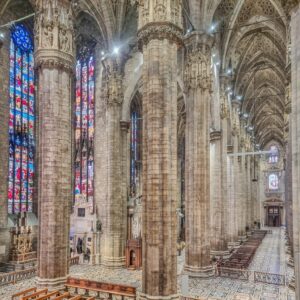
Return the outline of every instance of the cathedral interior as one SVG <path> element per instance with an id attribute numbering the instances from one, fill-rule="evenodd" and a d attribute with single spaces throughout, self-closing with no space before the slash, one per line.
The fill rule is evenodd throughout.
<path id="1" fill-rule="evenodd" d="M 300 0 L 0 0 L 0 300 L 95 300 L 99 299 L 124 300 L 221 300 L 300 300 Z"/>

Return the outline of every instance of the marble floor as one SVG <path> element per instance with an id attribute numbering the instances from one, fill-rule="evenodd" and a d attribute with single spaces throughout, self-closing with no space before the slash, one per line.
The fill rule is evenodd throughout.
<path id="1" fill-rule="evenodd" d="M 184 281 L 188 286 L 188 296 L 198 299 L 215 300 L 222 300 L 220 299 L 230 300 L 295 300 L 294 292 L 290 290 L 287 286 L 279 286 L 268 284 L 254 283 L 252 279 L 247 282 L 219 277 L 207 279 L 190 279 L 186 283 L 186 278 L 182 272 L 184 260 L 184 254 L 178 258 L 178 291 L 180 292 Z M 263 272 L 267 272 L 286 275 L 290 278 L 293 274 L 293 270 L 286 265 L 287 260 L 285 248 L 285 236 L 284 229 L 272 228 L 272 234 L 267 235 L 258 249 L 252 262 L 249 269 Z M 125 269 L 116 271 L 114 270 L 106 270 L 98 266 L 79 265 L 71 267 L 70 275 L 88 279 L 107 282 L 128 284 L 137 287 L 139 291 L 141 287 L 141 271 L 129 271 Z M 10 300 L 13 293 L 34 286 L 34 278 L 28 280 L 19 282 L 14 285 L 0 287 L 0 300 Z M 187 288 L 182 288 L 183 291 Z"/>

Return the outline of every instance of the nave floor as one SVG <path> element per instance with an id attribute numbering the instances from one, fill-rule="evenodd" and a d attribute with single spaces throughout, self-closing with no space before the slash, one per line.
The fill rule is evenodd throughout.
<path id="1" fill-rule="evenodd" d="M 209 300 L 251 300 L 295 300 L 294 292 L 287 287 L 243 281 L 217 277 L 209 279 L 189 279 L 189 296 Z M 284 229 L 272 228 L 273 234 L 267 234 L 262 243 L 258 249 L 249 269 L 264 272 L 280 274 L 287 274 L 289 279 L 293 274 L 293 270 L 286 265 L 288 258 L 285 253 L 285 242 Z M 103 281 L 115 283 L 132 285 L 140 289 L 141 279 L 141 271 L 115 270 L 105 270 L 98 266 L 79 265 L 71 267 L 70 275 L 98 281 Z M 30 287 L 34 285 L 34 278 L 28 280 L 4 287 L 0 287 L 0 300 L 10 300 L 12 294 Z M 184 260 L 184 254 L 178 259 L 178 287 L 180 290 L 182 276 L 181 272 Z"/>

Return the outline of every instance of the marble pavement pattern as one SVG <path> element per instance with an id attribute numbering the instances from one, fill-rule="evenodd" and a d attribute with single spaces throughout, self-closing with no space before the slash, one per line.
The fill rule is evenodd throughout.
<path id="1" fill-rule="evenodd" d="M 295 300 L 295 293 L 286 287 L 259 283 L 255 283 L 251 281 L 247 282 L 219 277 L 207 279 L 189 279 L 189 294 L 196 299 L 216 300 Z M 265 272 L 269 272 L 285 274 L 287 273 L 289 278 L 293 275 L 292 269 L 286 267 L 286 261 L 284 231 L 283 229 L 272 229 L 273 233 L 266 236 L 256 253 L 253 261 L 250 266 L 250 269 Z M 119 270 L 110 270 L 104 269 L 98 266 L 78 265 L 70 268 L 70 275 L 93 280 L 126 284 L 134 286 L 141 290 L 141 271 L 129 271 L 125 269 Z M 34 278 L 28 280 L 19 282 L 14 285 L 0 287 L 0 300 L 10 300 L 13 293 L 31 287 L 35 285 Z M 178 288 L 180 293 L 181 273 L 183 269 L 184 259 L 184 254 L 178 258 Z"/>

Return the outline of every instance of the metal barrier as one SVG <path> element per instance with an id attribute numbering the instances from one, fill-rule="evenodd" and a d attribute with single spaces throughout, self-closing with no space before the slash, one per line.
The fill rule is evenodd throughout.
<path id="1" fill-rule="evenodd" d="M 36 276 L 36 268 L 33 268 L 29 269 L 13 272 L 2 274 L 0 276 L 0 286 L 2 285 L 6 285 L 11 283 L 15 283 L 18 281 L 19 281 L 31 278 L 35 276 Z"/>
<path id="2" fill-rule="evenodd" d="M 71 257 L 69 261 L 70 265 L 71 266 L 80 264 L 79 263 L 79 256 L 73 256 L 75 257 Z"/>
<path id="3" fill-rule="evenodd" d="M 278 285 L 286 285 L 286 275 L 267 273 L 254 271 L 254 282 L 259 282 L 271 284 Z"/>
<path id="4" fill-rule="evenodd" d="M 223 267 L 219 267 L 218 270 L 217 275 L 221 277 L 225 277 L 233 279 L 237 279 L 245 281 L 248 281 L 251 274 L 251 271 L 240 269 L 227 268 Z"/>

